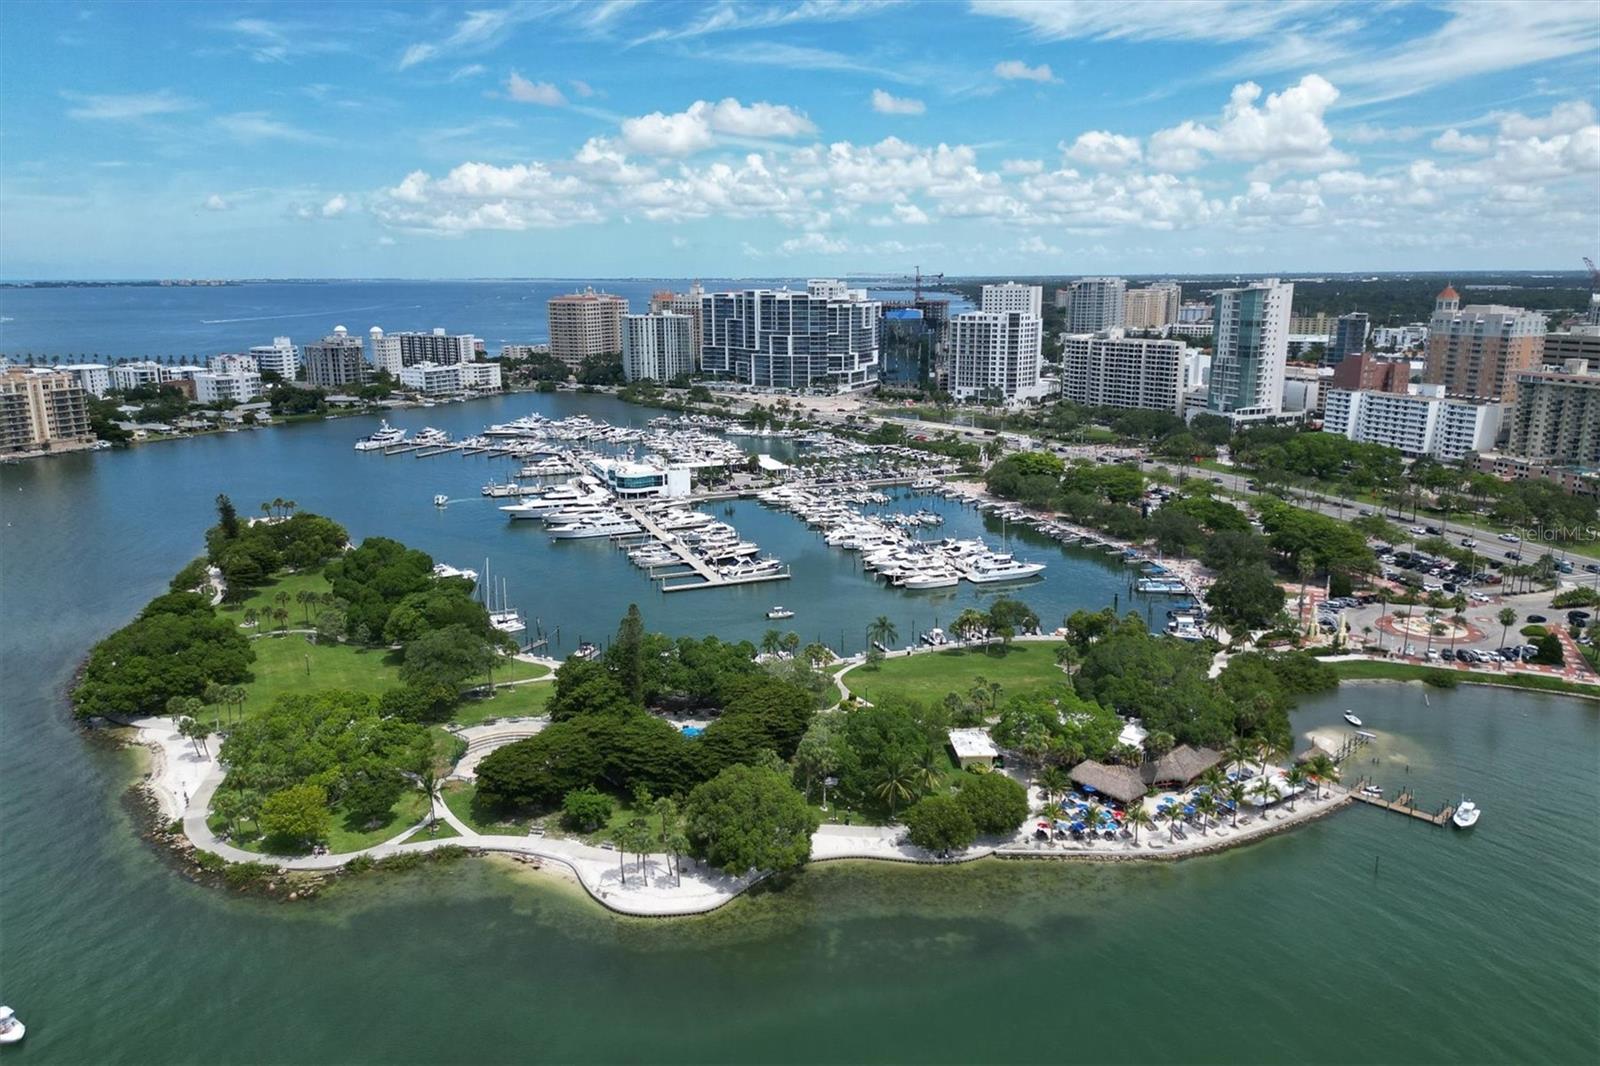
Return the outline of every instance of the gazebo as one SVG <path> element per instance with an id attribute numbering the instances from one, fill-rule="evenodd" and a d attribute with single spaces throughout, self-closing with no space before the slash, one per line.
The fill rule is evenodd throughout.
<path id="1" fill-rule="evenodd" d="M 1126 804 L 1135 802 L 1145 795 L 1148 788 L 1138 771 L 1131 767 L 1120 765 L 1107 765 L 1091 760 L 1087 760 L 1072 768 L 1070 775 L 1072 781 L 1081 786 L 1085 786 L 1118 802 Z"/>
<path id="2" fill-rule="evenodd" d="M 1145 764 L 1142 775 L 1143 780 L 1152 786 L 1186 786 L 1201 776 L 1204 772 L 1222 761 L 1222 754 L 1212 749 L 1204 747 L 1194 747 L 1184 744 L 1176 747 L 1158 760 Z"/>

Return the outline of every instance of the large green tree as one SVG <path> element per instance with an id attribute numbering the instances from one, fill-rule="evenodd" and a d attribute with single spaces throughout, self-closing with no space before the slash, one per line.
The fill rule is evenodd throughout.
<path id="1" fill-rule="evenodd" d="M 976 841 L 978 830 L 966 806 L 955 797 L 943 794 L 925 797 L 909 808 L 904 815 L 908 839 L 917 846 L 936 854 L 942 854 L 966 848 Z"/>
<path id="2" fill-rule="evenodd" d="M 800 868 L 810 858 L 811 836 L 821 820 L 784 775 L 765 767 L 731 766 L 690 792 L 684 812 L 691 853 L 711 865 L 736 876 L 751 870 L 788 871 Z"/>

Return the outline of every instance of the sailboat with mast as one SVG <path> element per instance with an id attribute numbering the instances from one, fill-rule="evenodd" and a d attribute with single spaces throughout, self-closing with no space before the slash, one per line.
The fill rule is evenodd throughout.
<path id="1" fill-rule="evenodd" d="M 520 634 L 526 630 L 526 624 L 517 609 L 507 605 L 507 584 L 504 578 L 499 579 L 498 596 L 496 594 L 497 587 L 493 579 L 489 577 L 489 562 L 486 556 L 485 565 L 485 604 L 491 625 L 498 631 L 512 635 Z"/>

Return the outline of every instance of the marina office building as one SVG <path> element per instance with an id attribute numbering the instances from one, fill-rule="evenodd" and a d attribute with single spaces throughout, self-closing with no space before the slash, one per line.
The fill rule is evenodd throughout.
<path id="1" fill-rule="evenodd" d="M 838 280 L 811 279 L 805 291 L 755 289 L 707 294 L 701 301 L 702 328 L 701 371 L 755 386 L 797 389 L 820 387 L 843 393 L 875 386 L 879 379 L 879 302 L 868 299 L 865 289 L 851 289 Z"/>

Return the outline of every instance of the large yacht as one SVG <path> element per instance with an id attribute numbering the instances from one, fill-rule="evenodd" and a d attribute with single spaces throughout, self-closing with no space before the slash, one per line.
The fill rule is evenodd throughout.
<path id="1" fill-rule="evenodd" d="M 1001 561 L 980 560 L 964 573 L 968 580 L 979 584 L 1022 580 L 1036 576 L 1046 570 L 1046 565 L 1041 563 L 1027 563 L 1013 560 Z"/>
<path id="2" fill-rule="evenodd" d="M 409 443 L 425 447 L 446 445 L 450 443 L 450 438 L 448 432 L 431 427 L 424 427 Z"/>
<path id="3" fill-rule="evenodd" d="M 903 577 L 896 582 L 901 587 L 911 590 L 921 590 L 951 587 L 957 585 L 962 577 L 953 569 L 931 569 Z"/>
<path id="4" fill-rule="evenodd" d="M 615 513 L 609 513 L 596 516 L 587 520 L 551 527 L 549 533 L 553 539 L 584 539 L 637 533 L 641 531 L 637 524 Z"/>
<path id="5" fill-rule="evenodd" d="M 386 420 L 381 420 L 379 429 L 368 436 L 357 441 L 354 446 L 357 451 L 380 450 L 390 447 L 396 446 L 405 442 L 406 433 L 404 429 L 389 426 Z"/>

